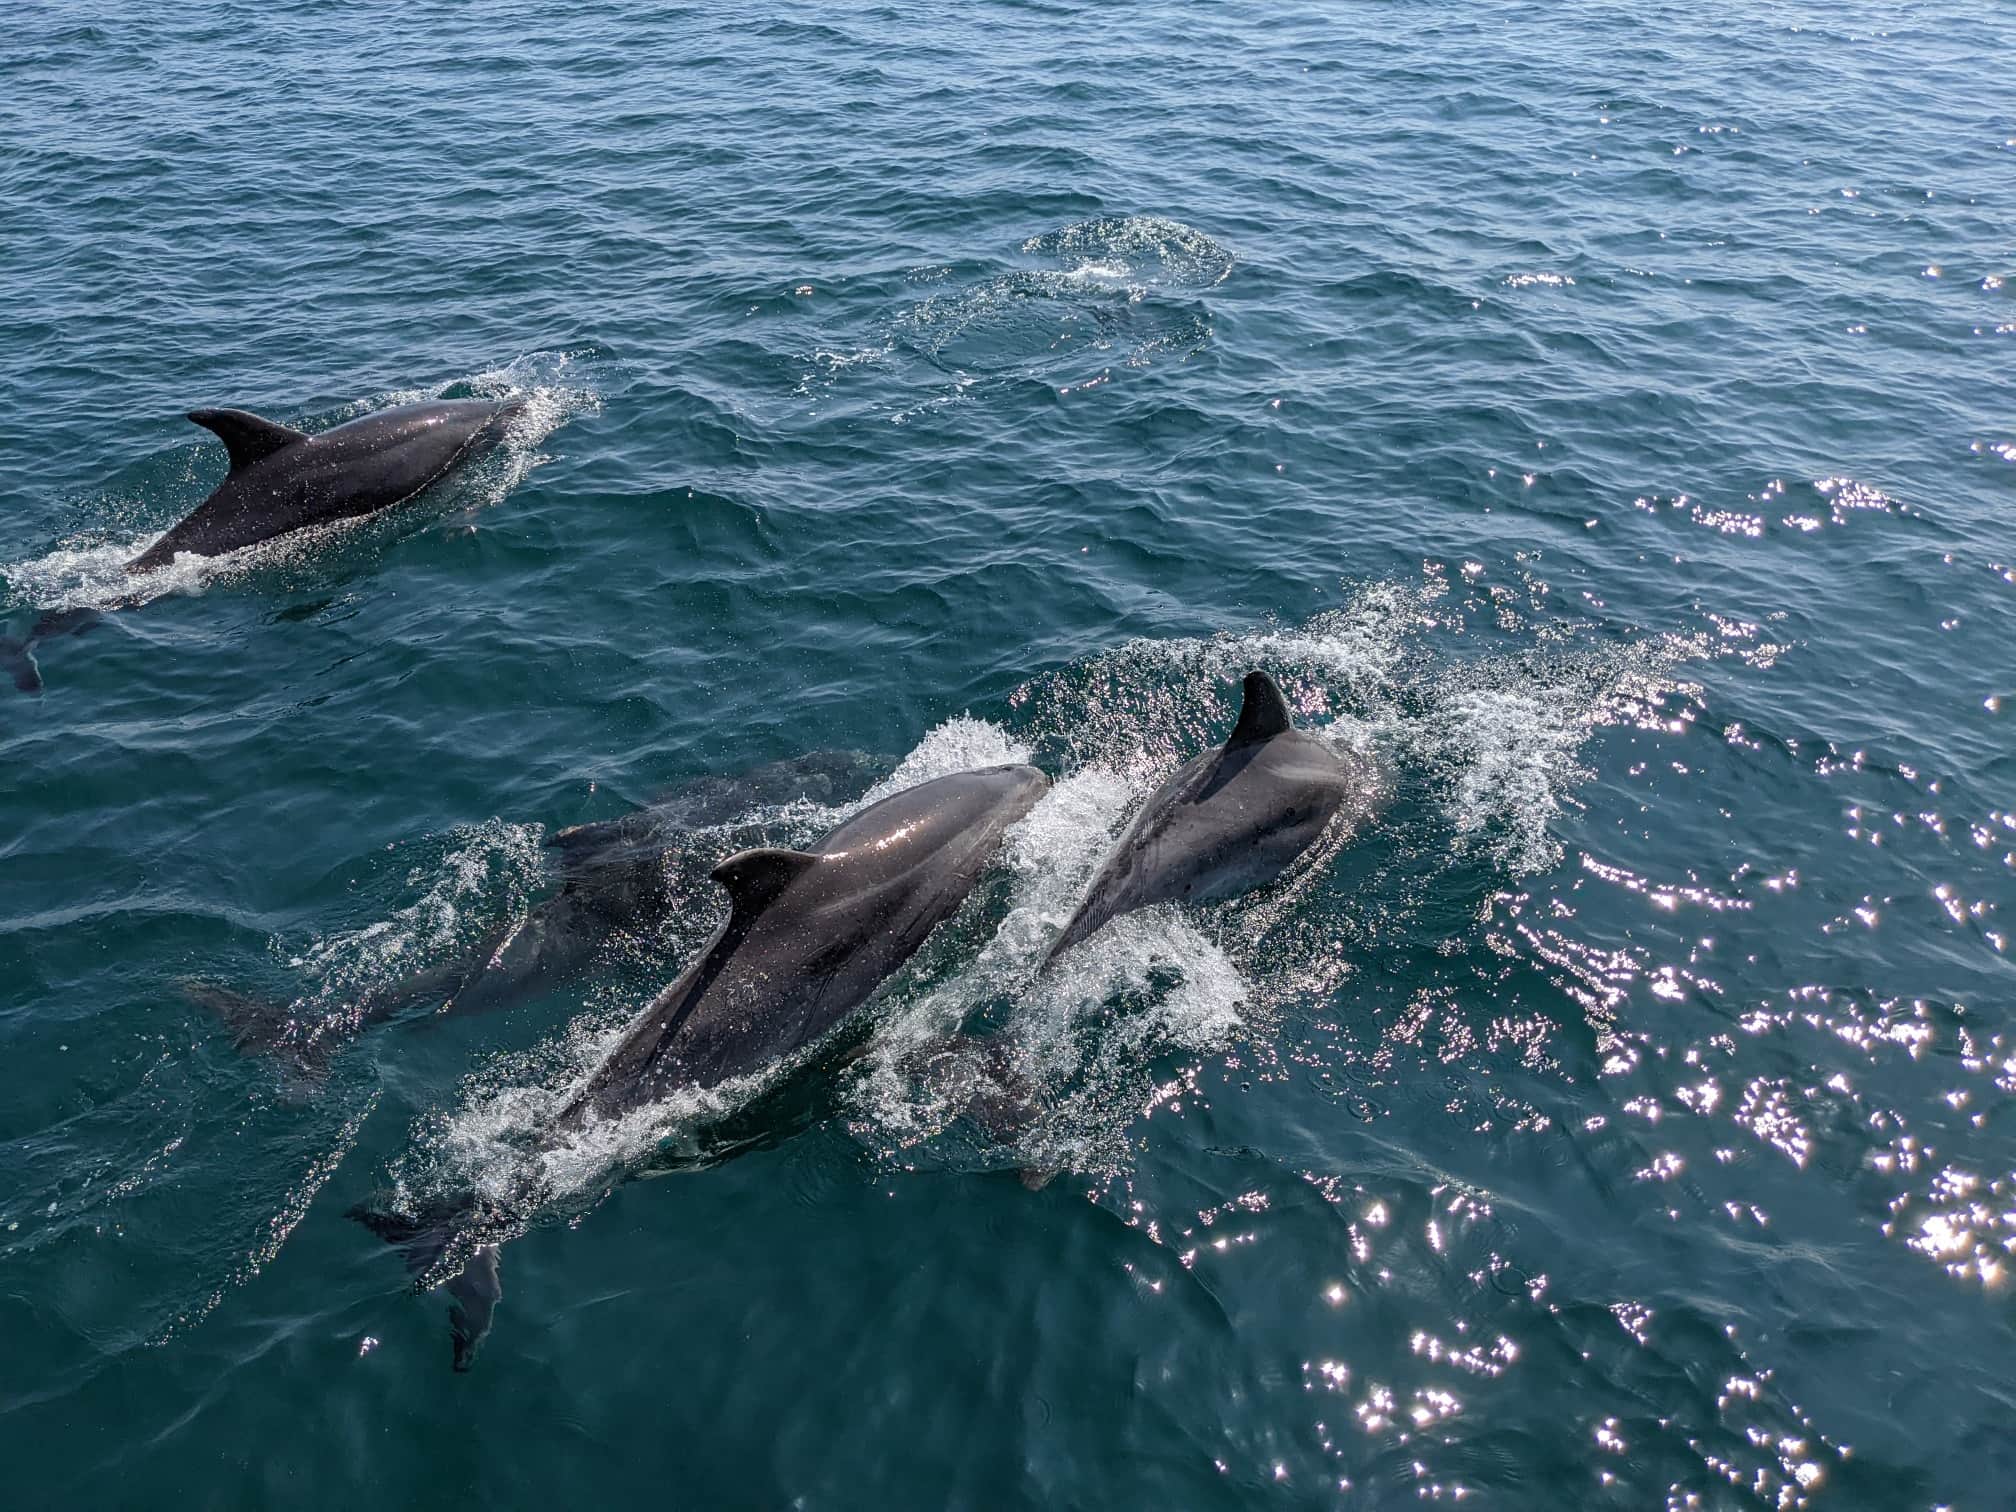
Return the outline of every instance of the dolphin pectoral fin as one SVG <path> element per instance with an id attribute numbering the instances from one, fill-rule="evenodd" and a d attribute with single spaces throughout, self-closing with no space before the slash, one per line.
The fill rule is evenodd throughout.
<path id="1" fill-rule="evenodd" d="M 0 668 L 4 668 L 18 692 L 38 695 L 44 687 L 39 668 L 32 654 L 32 637 L 0 637 Z"/>
<path id="2" fill-rule="evenodd" d="M 734 920 L 746 924 L 778 897 L 790 884 L 809 869 L 820 864 L 820 858 L 804 852 L 782 849 L 763 848 L 744 851 L 726 859 L 714 868 L 710 877 L 727 891 L 731 900 Z"/>
<path id="3" fill-rule="evenodd" d="M 431 1274 L 477 1214 L 475 1199 L 466 1197 L 433 1203 L 415 1215 L 385 1212 L 360 1205 L 350 1208 L 347 1215 L 398 1250 L 416 1283 Z M 478 1244 L 455 1276 L 439 1283 L 451 1298 L 450 1318 L 455 1371 L 467 1371 L 493 1322 L 495 1306 L 502 1296 L 498 1245 Z"/>
<path id="4" fill-rule="evenodd" d="M 445 1289 L 453 1300 L 450 1311 L 453 1369 L 459 1373 L 467 1372 L 473 1364 L 476 1352 L 492 1327 L 496 1306 L 502 1296 L 499 1247 L 484 1244 L 476 1249 L 461 1274 L 446 1284 Z"/>
<path id="5" fill-rule="evenodd" d="M 193 410 L 187 415 L 191 421 L 212 431 L 226 446 L 231 472 L 237 472 L 292 444 L 307 439 L 305 433 L 241 410 L 223 408 Z"/>
<path id="6" fill-rule="evenodd" d="M 1226 745 L 1227 749 L 1268 739 L 1286 732 L 1293 727 L 1290 712 L 1278 687 L 1267 673 L 1255 669 L 1244 680 L 1242 709 L 1237 723 Z"/>
<path id="7" fill-rule="evenodd" d="M 345 1214 L 400 1252 L 411 1276 L 417 1280 L 428 1273 L 438 1263 L 466 1222 L 476 1214 L 474 1198 L 433 1203 L 416 1214 L 386 1212 L 359 1204 Z"/>
<path id="8" fill-rule="evenodd" d="M 235 1047 L 242 1051 L 264 1053 L 273 1051 L 285 1042 L 294 1023 L 291 1004 L 256 997 L 201 980 L 183 983 L 183 992 L 189 1001 L 214 1013 L 231 1033 Z"/>
<path id="9" fill-rule="evenodd" d="M 6 670 L 18 691 L 33 694 L 43 691 L 43 681 L 33 651 L 37 644 L 61 635 L 78 634 L 101 622 L 105 616 L 97 609 L 80 607 L 45 611 L 38 617 L 24 637 L 0 637 L 0 667 Z"/>

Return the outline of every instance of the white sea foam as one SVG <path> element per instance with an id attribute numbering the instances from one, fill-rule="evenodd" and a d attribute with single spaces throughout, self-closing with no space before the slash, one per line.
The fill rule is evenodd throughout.
<path id="1" fill-rule="evenodd" d="M 1110 281 L 1128 281 L 1142 286 L 1193 289 L 1213 287 L 1229 277 L 1237 260 L 1227 247 L 1193 227 L 1155 214 L 1096 218 L 1024 241 L 1021 250 L 1027 255 L 1049 257 L 1067 272 Z"/>
<path id="2" fill-rule="evenodd" d="M 1091 1103 L 1115 1106 L 1118 1084 L 1136 1080 L 1153 1048 L 1205 1049 L 1236 1031 L 1246 986 L 1227 956 L 1191 920 L 1173 908 L 1149 909 L 1116 921 L 1039 976 L 1038 968 L 1106 853 L 1113 831 L 1143 793 L 1119 773 L 1095 766 L 1062 779 L 1005 838 L 1002 860 L 1012 880 L 1006 912 L 966 963 L 918 992 L 897 991 L 848 1090 L 849 1103 L 871 1143 L 904 1149 L 940 1133 L 962 1114 L 993 1067 L 957 1066 L 953 1078 L 918 1074 L 919 1063 L 979 1016 L 991 1019 L 990 1051 L 1005 1062 L 1016 1092 L 1038 1107 L 1058 1102 L 1081 1112 Z M 1056 1117 L 1045 1116 L 1018 1135 L 1015 1148 L 1033 1149 L 1057 1138 Z M 1114 1016 L 1107 1008 L 1116 997 L 1130 1000 L 1128 1011 Z"/>
<path id="3" fill-rule="evenodd" d="M 158 572 L 137 578 L 128 575 L 126 565 L 160 539 L 165 530 L 100 538 L 78 538 L 39 557 L 0 565 L 0 571 L 14 604 L 52 610 L 85 608 L 106 609 L 125 603 L 143 602 L 168 592 L 202 593 L 213 575 L 204 569 L 200 559 L 185 556 Z"/>
<path id="4" fill-rule="evenodd" d="M 1514 873 L 1536 872 L 1553 863 L 1559 850 L 1550 829 L 1573 789 L 1589 776 L 1577 756 L 1589 725 L 1561 689 L 1485 689 L 1458 693 L 1444 708 L 1437 723 L 1419 743 L 1421 750 L 1445 763 L 1449 786 L 1448 809 L 1455 833 L 1463 842 L 1473 843 L 1495 828 L 1494 857 Z"/>
<path id="5" fill-rule="evenodd" d="M 406 885 L 421 889 L 418 898 L 386 917 L 358 928 L 319 936 L 286 963 L 307 975 L 317 984 L 308 997 L 318 1003 L 346 1002 L 453 954 L 495 921 L 522 906 L 542 879 L 542 827 L 494 819 L 452 831 L 447 848 L 436 862 L 410 870 Z"/>
<path id="6" fill-rule="evenodd" d="M 1131 277 L 1131 271 L 1125 263 L 1114 261 L 1089 261 L 1068 270 L 1063 276 L 1068 280 L 1076 283 L 1099 284 L 1135 292 L 1145 291 L 1145 286 L 1134 282 Z"/>
<path id="7" fill-rule="evenodd" d="M 860 801 L 861 807 L 936 778 L 963 771 L 1029 761 L 1030 746 L 1010 735 L 999 725 L 964 715 L 949 719 L 929 732 L 888 777 L 873 787 Z"/>

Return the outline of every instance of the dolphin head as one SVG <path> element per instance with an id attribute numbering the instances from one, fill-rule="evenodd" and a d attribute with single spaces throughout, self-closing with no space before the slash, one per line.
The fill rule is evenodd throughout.
<path id="1" fill-rule="evenodd" d="M 479 400 L 443 401 L 427 408 L 435 413 L 430 417 L 460 433 L 465 439 L 463 444 L 471 453 L 489 450 L 507 438 L 513 425 L 528 412 L 529 401 L 522 395 L 499 401 Z"/>

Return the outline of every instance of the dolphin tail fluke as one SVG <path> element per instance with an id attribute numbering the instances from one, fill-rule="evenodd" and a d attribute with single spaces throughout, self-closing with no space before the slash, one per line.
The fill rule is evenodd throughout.
<path id="1" fill-rule="evenodd" d="M 4 670 L 18 691 L 29 694 L 39 694 L 44 687 L 39 668 L 32 653 L 33 637 L 0 637 L 0 670 Z"/>
<path id="2" fill-rule="evenodd" d="M 348 1215 L 399 1251 L 411 1276 L 418 1282 L 434 1271 L 476 1214 L 475 1198 L 467 1196 L 431 1204 L 416 1214 L 385 1212 L 362 1206 L 352 1207 Z M 453 1369 L 466 1373 L 493 1323 L 496 1305 L 502 1297 L 499 1246 L 485 1243 L 472 1248 L 459 1273 L 441 1283 L 451 1298 L 450 1317 Z"/>

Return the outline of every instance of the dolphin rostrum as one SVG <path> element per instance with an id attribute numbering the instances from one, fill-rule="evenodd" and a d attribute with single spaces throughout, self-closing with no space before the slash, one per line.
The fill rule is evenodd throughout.
<path id="1" fill-rule="evenodd" d="M 215 433 L 226 447 L 230 466 L 224 479 L 194 511 L 126 565 L 127 572 L 144 576 L 172 563 L 177 555 L 218 556 L 296 531 L 375 514 L 421 494 L 459 464 L 494 447 L 526 405 L 522 399 L 434 401 L 379 410 L 314 435 L 235 409 L 196 409 L 187 418 Z M 32 652 L 37 643 L 86 629 L 101 618 L 94 609 L 69 608 L 44 612 L 23 637 L 0 636 L 0 662 L 21 692 L 39 692 L 43 684 Z"/>
<path id="2" fill-rule="evenodd" d="M 1190 760 L 1150 795 L 1111 851 L 1044 963 L 1044 969 L 1117 916 L 1166 901 L 1204 903 L 1236 897 L 1274 880 L 1343 813 L 1354 826 L 1366 819 L 1379 793 L 1370 768 L 1338 747 L 1295 728 L 1280 690 L 1266 672 L 1254 671 L 1245 678 L 1242 713 L 1225 746 Z"/>
<path id="3" fill-rule="evenodd" d="M 730 856 L 711 873 L 728 894 L 730 914 L 698 958 L 654 1000 L 554 1118 L 548 1143 L 557 1145 L 602 1120 L 615 1119 L 685 1088 L 705 1088 L 773 1066 L 825 1037 L 871 997 L 966 900 L 996 853 L 1008 828 L 1027 814 L 1047 789 L 1047 779 L 1034 767 L 1013 765 L 951 774 L 902 791 L 864 809 L 807 850 L 755 849 Z M 481 1205 L 472 1195 L 438 1204 L 417 1216 L 359 1208 L 352 1215 L 401 1250 L 416 1277 L 434 1274 L 454 1246 L 463 1263 L 448 1280 L 455 1368 L 468 1369 L 501 1295 L 496 1245 L 480 1239 Z"/>

